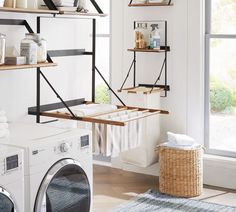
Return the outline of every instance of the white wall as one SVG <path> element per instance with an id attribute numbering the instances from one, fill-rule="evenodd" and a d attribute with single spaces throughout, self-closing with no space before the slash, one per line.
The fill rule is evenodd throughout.
<path id="1" fill-rule="evenodd" d="M 202 1 L 188 0 L 174 1 L 174 7 L 142 7 L 138 8 L 132 7 L 128 7 L 129 0 L 117 1 L 113 0 L 112 13 L 113 26 L 112 30 L 113 42 L 113 54 L 112 85 L 117 89 L 121 84 L 126 74 L 131 63 L 133 54 L 126 50 L 134 46 L 133 20 L 168 20 L 168 44 L 171 48 L 168 58 L 168 81 L 171 90 L 168 94 L 168 97 L 162 99 L 162 108 L 170 111 L 170 116 L 162 116 L 162 132 L 171 131 L 178 133 L 185 133 L 194 137 L 199 143 L 203 143 L 203 95 L 204 91 L 203 80 L 203 63 L 202 54 L 203 44 L 202 35 L 200 36 L 202 25 Z M 159 72 L 164 55 L 158 54 L 143 54 L 139 53 L 137 58 L 138 82 L 153 83 Z M 132 85 L 130 80 L 128 86 Z"/>
<path id="2" fill-rule="evenodd" d="M 65 100 L 86 97 L 89 101 L 91 97 L 91 57 L 87 56 L 83 57 L 54 58 L 56 59 L 54 61 L 58 63 L 59 67 L 44 69 L 42 70 Z M 27 107 L 36 105 L 36 73 L 35 69 L 30 70 L 5 71 L 0 72 L 0 107 L 6 110 L 9 120 L 12 121 L 18 120 L 27 114 Z M 62 49 L 85 48 L 91 51 L 91 37 L 90 37 L 92 26 L 90 20 L 81 20 L 43 19 L 41 33 L 48 42 L 48 49 Z M 22 40 L 26 32 L 25 28 L 21 26 L 0 26 L 0 32 L 7 35 L 7 46 L 15 46 L 19 50 L 21 38 Z M 35 32 L 36 30 L 36 15 L 31 15 L 7 13 L 1 13 L 0 18 L 26 19 L 30 24 Z M 58 102 L 58 100 L 42 79 L 42 104 L 49 103 Z"/>

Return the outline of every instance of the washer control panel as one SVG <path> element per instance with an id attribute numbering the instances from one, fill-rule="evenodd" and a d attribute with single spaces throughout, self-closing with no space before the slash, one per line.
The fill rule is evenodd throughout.
<path id="1" fill-rule="evenodd" d="M 65 153 L 69 151 L 70 147 L 71 146 L 67 143 L 64 143 L 60 144 L 60 148 L 59 146 L 61 153 Z"/>
<path id="2" fill-rule="evenodd" d="M 70 141 L 62 140 L 61 142 L 57 142 L 59 143 L 55 146 L 54 147 L 54 152 L 57 154 L 65 154 L 70 152 L 72 148 L 72 142 Z"/>

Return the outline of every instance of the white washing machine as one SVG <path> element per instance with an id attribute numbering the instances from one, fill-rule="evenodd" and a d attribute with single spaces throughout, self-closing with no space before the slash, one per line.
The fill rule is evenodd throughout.
<path id="1" fill-rule="evenodd" d="M 43 125 L 18 123 L 20 124 L 10 124 L 10 131 L 11 135 L 9 139 L 5 139 L 5 142 L 14 146 L 24 149 L 25 157 L 25 190 L 27 191 L 25 197 L 25 212 L 87 212 L 92 211 L 92 161 L 91 132 L 87 130 L 74 129 L 68 130 L 59 129 Z"/>
<path id="2" fill-rule="evenodd" d="M 3 212 L 24 212 L 24 176 L 23 155 L 23 150 L 19 149 L 15 147 L 11 147 L 6 145 L 0 145 L 0 211 Z"/>

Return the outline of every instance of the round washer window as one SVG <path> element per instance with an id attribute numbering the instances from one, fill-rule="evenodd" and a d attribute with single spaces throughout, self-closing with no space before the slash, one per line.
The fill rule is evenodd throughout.
<path id="1" fill-rule="evenodd" d="M 58 170 L 49 183 L 46 190 L 43 195 L 43 199 L 41 201 L 41 207 L 36 207 L 36 212 L 45 212 L 43 211 L 50 212 L 89 212 L 90 208 L 91 194 L 89 182 L 86 174 L 82 168 L 76 164 L 67 164 Z"/>
<path id="2" fill-rule="evenodd" d="M 3 212 L 12 212 L 16 211 L 14 209 L 14 204 L 10 198 L 6 195 L 3 193 L 3 189 L 1 187 L 0 189 L 0 211 Z"/>

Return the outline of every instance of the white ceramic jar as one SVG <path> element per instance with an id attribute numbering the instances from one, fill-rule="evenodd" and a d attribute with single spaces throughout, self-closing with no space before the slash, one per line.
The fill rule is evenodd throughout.
<path id="1" fill-rule="evenodd" d="M 36 43 L 38 48 L 37 55 L 37 61 L 38 63 L 42 63 L 46 62 L 47 58 L 47 43 L 45 39 L 40 36 L 42 35 L 38 34 L 34 34 L 34 38 L 33 38 Z"/>
<path id="2" fill-rule="evenodd" d="M 36 42 L 35 42 L 33 38 L 34 38 L 34 34 L 28 33 L 30 34 L 26 34 L 26 36 L 21 42 L 20 52 L 21 56 L 25 56 L 26 58 L 26 64 L 30 64 L 31 65 L 33 64 L 37 64 L 37 58 L 38 46 Z"/>
<path id="3" fill-rule="evenodd" d="M 27 8 L 27 0 L 16 0 L 16 7 L 19 8 Z M 31 1 L 33 0 L 28 0 Z"/>

